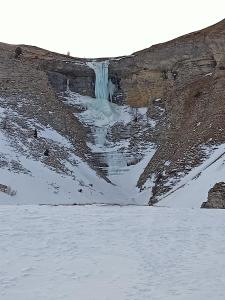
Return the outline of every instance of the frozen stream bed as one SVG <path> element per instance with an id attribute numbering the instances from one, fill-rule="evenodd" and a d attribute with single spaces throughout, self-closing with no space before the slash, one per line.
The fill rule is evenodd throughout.
<path id="1" fill-rule="evenodd" d="M 120 207 L 116 206 L 76 206 L 72 207 L 24 206 L 0 206 L 0 300 L 38 300 L 42 299 L 49 300 L 150 300 L 172 300 L 176 299 L 183 300 L 224 299 L 225 269 L 225 233 L 224 210 L 176 209 L 129 206 Z"/>

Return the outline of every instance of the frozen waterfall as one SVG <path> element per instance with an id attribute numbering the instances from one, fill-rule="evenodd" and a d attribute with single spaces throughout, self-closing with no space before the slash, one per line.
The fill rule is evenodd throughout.
<path id="1" fill-rule="evenodd" d="M 115 109 L 116 104 L 112 103 L 112 97 L 115 90 L 115 86 L 108 76 L 108 71 L 109 61 L 95 62 L 87 62 L 88 66 L 94 70 L 95 74 L 95 96 L 96 100 L 91 103 L 88 108 L 92 112 L 91 115 L 93 119 L 92 121 L 94 125 L 93 130 L 95 142 L 95 147 L 98 147 L 99 153 L 105 161 L 108 167 L 107 170 L 108 175 L 118 175 L 127 169 L 126 157 L 121 153 L 114 149 L 115 145 L 107 140 L 107 135 L 110 131 L 112 126 L 117 120 L 119 118 L 118 109 Z"/>
<path id="2" fill-rule="evenodd" d="M 108 61 L 104 61 L 102 62 L 98 62 L 92 63 L 92 67 L 95 72 L 96 79 L 95 82 L 95 95 L 96 99 L 103 100 L 108 101 L 109 96 L 108 81 L 108 67 L 109 63 Z"/>
<path id="3" fill-rule="evenodd" d="M 90 62 L 89 61 L 88 66 L 94 70 L 95 74 L 95 95 L 96 101 L 94 105 L 95 110 L 99 112 L 99 116 L 100 114 L 108 118 L 112 117 L 113 112 L 109 102 L 109 95 L 111 100 L 112 96 L 112 87 L 109 80 L 108 75 L 108 69 L 109 61 L 103 61 L 101 62 Z"/>
<path id="4" fill-rule="evenodd" d="M 107 131 L 110 120 L 113 118 L 113 113 L 112 109 L 108 100 L 109 98 L 109 88 L 108 69 L 109 61 L 104 61 L 100 62 L 88 62 L 88 66 L 94 70 L 95 74 L 95 93 L 96 101 L 92 103 L 90 109 L 93 110 L 93 116 L 96 127 L 95 130 L 95 144 L 104 146 L 106 139 Z"/>

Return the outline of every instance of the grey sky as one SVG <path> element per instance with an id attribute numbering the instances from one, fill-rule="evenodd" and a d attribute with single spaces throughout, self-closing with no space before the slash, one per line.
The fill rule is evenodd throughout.
<path id="1" fill-rule="evenodd" d="M 157 43 L 163 42 L 179 36 L 211 25 L 223 19 L 225 14 L 225 0 L 206 1 L 200 0 L 191 0 L 187 1 L 179 0 L 129 0 L 54 0 L 1 0 L 1 11 L 0 24 L 1 28 L 0 41 L 13 44 L 20 43 L 34 45 L 54 51 L 62 53 L 69 51 L 73 56 L 86 57 L 118 56 L 132 53 Z"/>

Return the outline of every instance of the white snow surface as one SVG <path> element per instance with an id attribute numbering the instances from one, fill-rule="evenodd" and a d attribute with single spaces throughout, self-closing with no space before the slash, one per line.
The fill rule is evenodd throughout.
<path id="1" fill-rule="evenodd" d="M 41 129 L 38 133 L 39 138 L 40 137 L 42 137 L 46 139 L 52 140 L 52 141 L 60 144 L 64 146 L 69 148 L 74 147 L 68 140 L 61 135 L 55 130 L 48 126 L 49 127 L 45 127 L 42 131 Z"/>
<path id="2" fill-rule="evenodd" d="M 225 233 L 224 212 L 217 210 L 184 209 L 180 210 L 176 209 L 141 207 L 84 206 L 79 207 L 0 206 L 0 300 L 75 300 L 178 300 L 224 300 L 225 268 Z"/>

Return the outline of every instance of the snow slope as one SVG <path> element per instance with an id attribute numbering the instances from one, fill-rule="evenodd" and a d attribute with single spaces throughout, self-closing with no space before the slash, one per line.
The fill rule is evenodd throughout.
<path id="1" fill-rule="evenodd" d="M 148 163 L 148 158 L 153 155 L 151 151 L 143 161 L 134 166 L 129 166 L 129 176 L 125 179 L 130 189 L 126 189 L 124 185 L 124 181 L 119 182 L 123 178 L 119 178 L 118 185 L 108 183 L 97 175 L 90 167 L 77 156 L 71 154 L 71 159 L 76 161 L 76 166 L 72 165 L 69 160 L 63 162 L 75 177 L 58 173 L 40 161 L 32 159 L 21 154 L 16 153 L 16 150 L 11 147 L 7 138 L 0 131 L 0 138 L 1 154 L 6 156 L 10 160 L 14 159 L 18 162 L 26 169 L 27 173 L 19 173 L 7 168 L 1 168 L 0 177 L 0 183 L 10 186 L 16 192 L 16 196 L 10 196 L 0 192 L 0 204 L 40 204 L 86 203 L 115 203 L 123 205 L 128 204 L 135 204 L 140 205 L 147 204 L 149 196 L 149 192 L 142 193 L 135 187 L 139 174 L 141 174 L 144 165 Z M 45 133 L 51 138 L 55 133 L 51 133 L 49 128 Z M 56 138 L 59 139 L 59 133 Z M 82 188 L 82 192 L 78 191 Z"/>
<path id="2" fill-rule="evenodd" d="M 184 209 L 180 210 L 168 208 L 99 206 L 67 207 L 9 206 L 0 206 L 0 300 L 37 300 L 41 299 L 50 300 L 150 300 L 210 300 L 224 300 L 225 266 L 225 233 L 224 212 L 217 210 Z"/>
<path id="3" fill-rule="evenodd" d="M 34 119 L 26 121 L 32 131 L 34 127 L 38 127 L 38 138 L 43 139 L 52 146 L 56 145 L 68 154 L 67 158 L 61 159 L 60 163 L 67 169 L 67 174 L 55 170 L 48 165 L 46 160 L 51 159 L 51 154 L 49 158 L 39 157 L 33 158 L 28 147 L 29 142 L 33 143 L 33 137 L 26 136 L 26 141 L 19 140 L 14 144 L 5 130 L 0 127 L 0 155 L 4 160 L 8 162 L 8 166 L 2 166 L 0 174 L 0 183 L 11 187 L 11 189 L 17 193 L 14 197 L 0 192 L 0 204 L 53 204 L 76 203 L 114 203 L 123 205 L 130 204 L 138 204 L 140 205 L 147 204 L 149 198 L 149 194 L 140 192 L 136 187 L 138 176 L 142 172 L 144 165 L 147 165 L 149 159 L 153 154 L 155 150 L 151 148 L 146 153 L 145 159 L 136 165 L 127 167 L 130 179 L 132 176 L 132 187 L 130 187 L 130 181 L 127 180 L 127 185 L 121 184 L 117 181 L 118 185 L 108 183 L 102 178 L 97 175 L 95 171 L 88 166 L 88 164 L 75 155 L 73 150 L 73 146 L 68 139 L 49 126 L 45 127 Z M 0 107 L 0 122 L 4 120 L 6 109 Z M 12 166 L 12 162 L 19 164 L 23 169 L 22 171 L 14 170 Z M 116 115 L 121 117 L 121 113 L 115 104 L 117 111 Z M 97 118 L 92 116 L 93 122 L 98 122 Z M 131 115 L 125 112 L 122 115 L 127 117 Z M 16 113 L 11 111 L 7 111 L 7 115 Z M 120 147 L 120 145 L 113 145 L 117 147 Z M 19 151 L 18 145 L 22 151 Z M 103 151 L 107 150 L 106 146 Z M 89 99 L 85 97 L 81 99 Z M 4 103 L 4 99 L 0 100 Z"/>
<path id="4" fill-rule="evenodd" d="M 84 162 L 80 158 L 73 155 L 77 165 L 75 166 L 71 165 L 69 161 L 64 161 L 67 168 L 77 176 L 75 177 L 58 173 L 40 161 L 32 159 L 21 154 L 16 153 L 16 150 L 11 147 L 6 137 L 1 132 L 1 154 L 5 155 L 9 160 L 13 159 L 20 163 L 27 171 L 27 174 L 15 172 L 7 168 L 1 168 L 0 177 L 0 183 L 10 186 L 10 187 L 17 192 L 15 196 L 10 196 L 0 192 L 0 204 L 30 204 L 34 203 L 38 204 L 75 203 L 99 203 L 103 202 L 108 203 L 124 200 L 124 204 L 128 201 L 118 189 L 101 178 Z M 53 133 L 48 135 L 52 137 Z M 82 188 L 82 192 L 78 191 Z"/>
<path id="5" fill-rule="evenodd" d="M 89 165 L 74 154 L 81 155 L 83 145 L 76 151 L 75 137 L 69 135 L 73 142 L 70 141 L 67 135 L 63 136 L 60 132 L 60 126 L 48 125 L 48 118 L 50 114 L 58 115 L 58 110 L 54 111 L 54 107 L 44 106 L 43 117 L 47 112 L 47 119 L 28 113 L 29 100 L 19 96 L 15 98 L 0 98 L 0 184 L 7 185 L 16 193 L 13 197 L 0 192 L 0 204 L 34 204 L 93 203 L 117 203 L 122 205 L 127 204 L 148 204 L 151 187 L 143 193 L 136 186 L 139 176 L 155 152 L 154 146 L 151 142 L 146 143 L 141 138 L 135 154 L 132 148 L 131 132 L 126 132 L 126 125 L 134 121 L 134 112 L 140 123 L 143 121 L 144 125 L 143 130 L 136 130 L 135 138 L 140 138 L 144 132 L 155 126 L 154 122 L 147 117 L 147 108 L 133 109 L 126 105 L 117 105 L 108 101 L 109 93 L 112 97 L 113 84 L 108 77 L 108 67 L 109 61 L 97 62 L 88 62 L 88 66 L 94 69 L 96 75 L 95 92 L 95 98 L 80 95 L 70 91 L 70 82 L 67 78 L 67 89 L 62 95 L 64 105 L 69 105 L 74 114 L 83 124 L 85 129 L 89 127 L 90 133 L 86 142 L 90 150 L 86 155 L 90 157 L 92 152 L 92 161 L 89 160 Z M 116 140 L 111 131 L 113 127 L 123 127 L 121 136 Z M 109 176 L 112 184 L 97 175 L 97 173 Z M 51 154 L 47 157 L 43 156 L 45 149 L 49 149 Z M 33 138 L 34 127 L 38 132 L 38 139 Z M 64 115 L 60 115 L 54 122 L 60 122 L 60 118 L 64 118 Z M 41 107 L 37 107 L 38 112 Z M 52 127 L 57 128 L 58 132 Z"/>
<path id="6" fill-rule="evenodd" d="M 225 181 L 225 143 L 213 149 L 206 149 L 206 152 L 208 152 L 209 158 L 204 161 L 201 165 L 195 168 L 187 175 L 177 184 L 173 188 L 169 193 L 161 197 L 160 201 L 157 205 L 161 206 L 165 206 L 177 208 L 181 207 L 186 208 L 195 208 L 201 206 L 202 202 L 206 201 L 209 189 L 213 187 L 215 183 Z"/>

